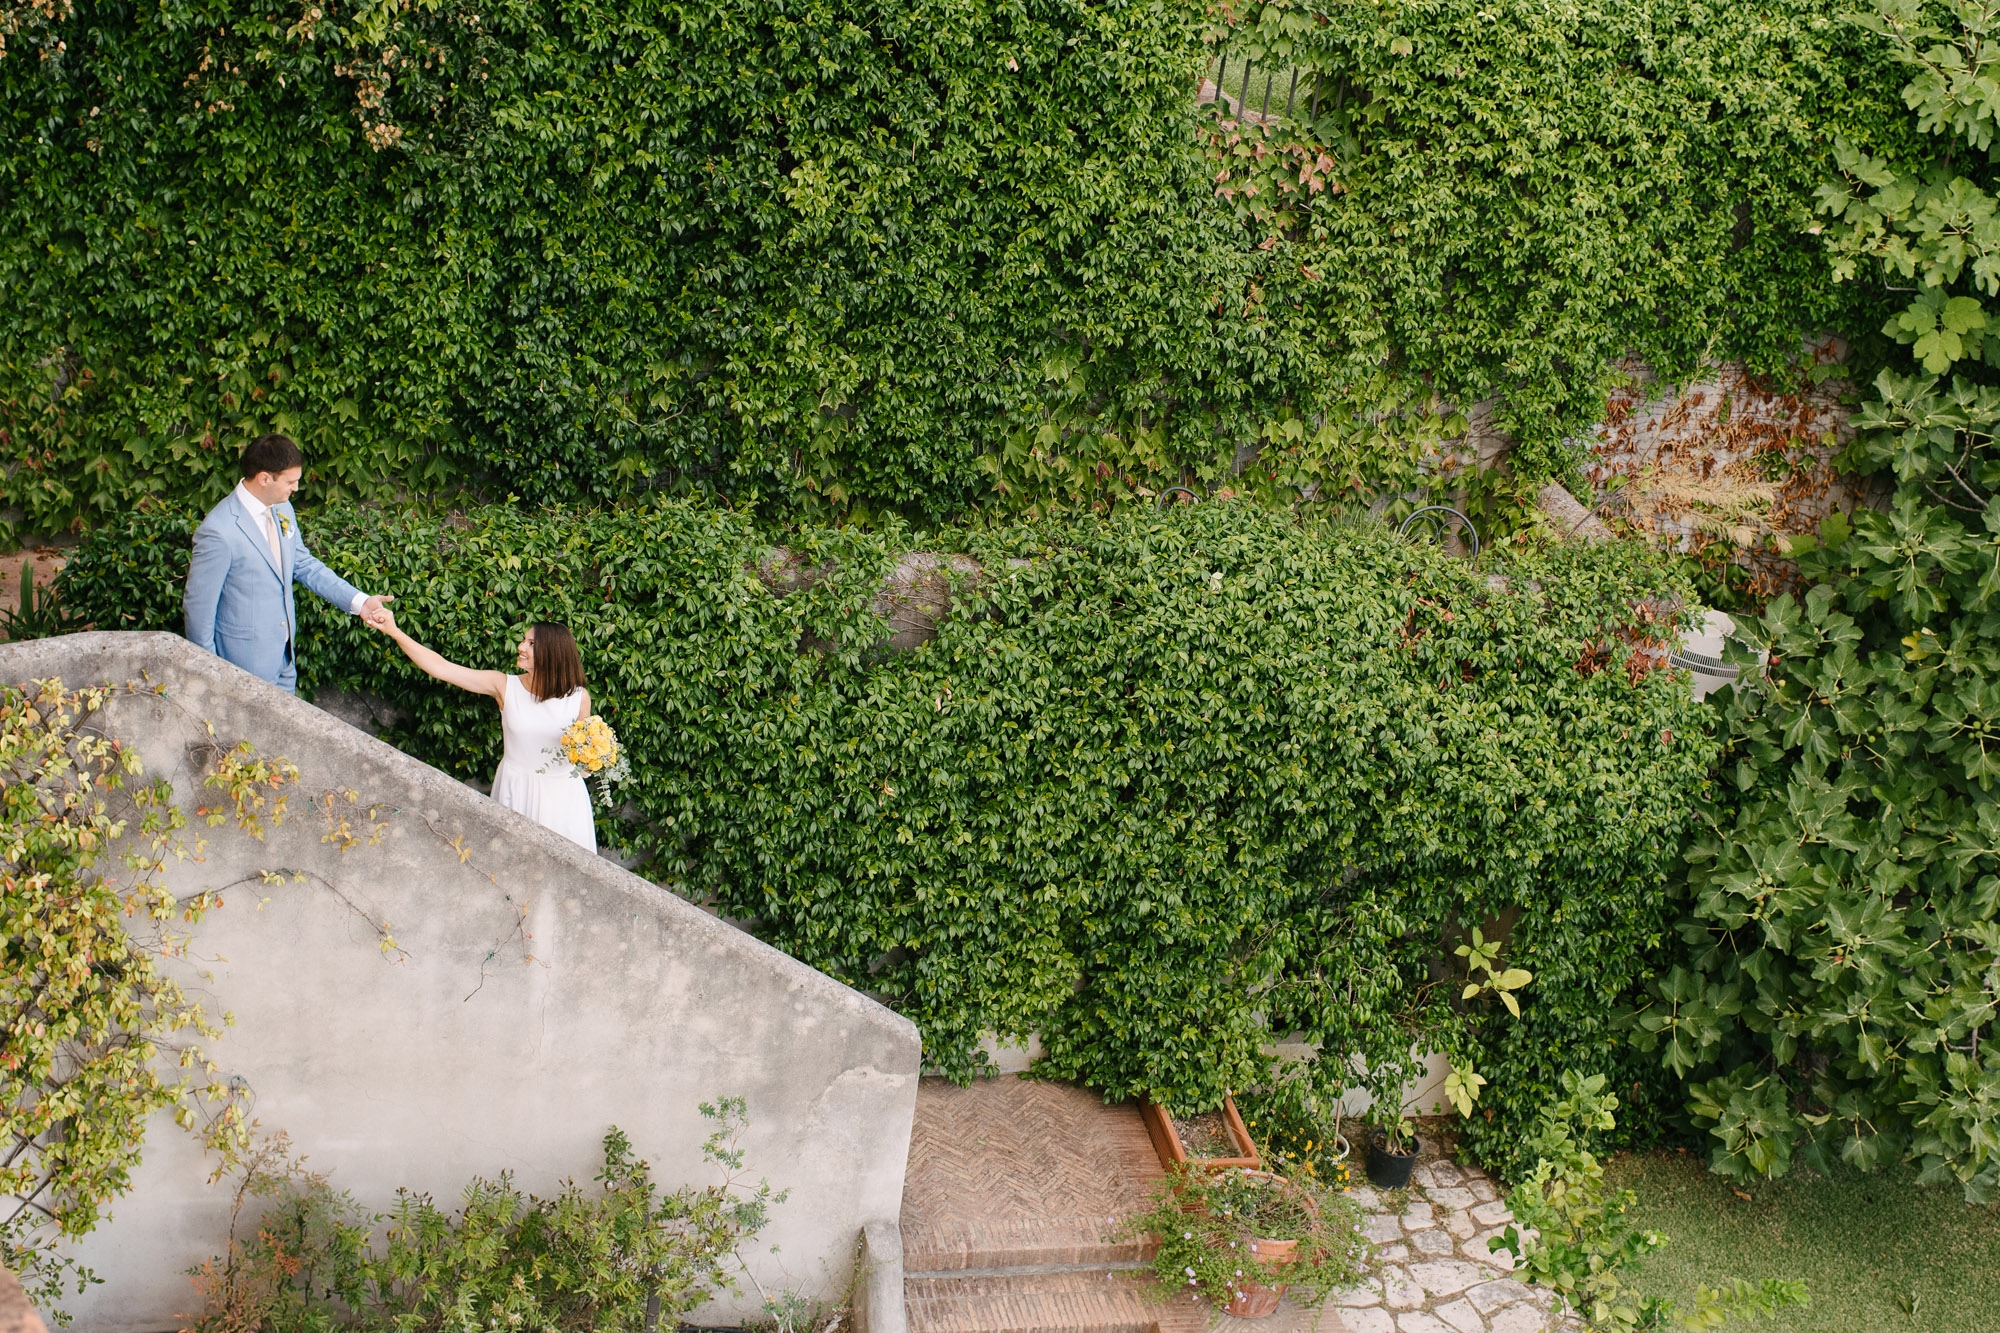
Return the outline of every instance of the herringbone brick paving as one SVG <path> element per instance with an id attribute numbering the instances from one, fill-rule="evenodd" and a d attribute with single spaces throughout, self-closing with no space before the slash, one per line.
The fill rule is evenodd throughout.
<path id="1" fill-rule="evenodd" d="M 1142 1275 L 1128 1270 L 1147 1256 L 1142 1241 L 1117 1235 L 1122 1220 L 1141 1210 L 1163 1170 L 1134 1105 L 1106 1106 L 1096 1094 L 1063 1085 L 1005 1077 L 961 1089 L 940 1080 L 925 1080 L 919 1091 L 901 1215 L 906 1275 L 906 1307 L 911 1333 L 1209 1333 L 1212 1313 L 1205 1303 L 1153 1302 L 1141 1293 Z M 1285 1302 L 1277 1315 L 1252 1322 L 1220 1317 L 1221 1327 L 1253 1333 L 1341 1333 L 1339 1314 L 1330 1307 L 1318 1318 Z M 1072 1265 L 1105 1265 L 1092 1271 L 1059 1271 Z"/>
<path id="2" fill-rule="evenodd" d="M 1163 1173 L 1138 1114 L 1130 1107 L 1106 1107 L 1097 1095 L 1065 1085 L 1003 1077 L 962 1089 L 940 1080 L 926 1080 L 920 1089 L 901 1210 L 906 1270 L 1137 1261 L 1142 1255 L 1140 1242 L 1114 1235 L 1119 1221 L 1143 1209 L 1149 1192 Z"/>

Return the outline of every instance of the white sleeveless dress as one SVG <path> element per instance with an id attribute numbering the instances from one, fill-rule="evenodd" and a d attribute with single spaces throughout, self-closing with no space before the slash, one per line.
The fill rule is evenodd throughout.
<path id="1" fill-rule="evenodd" d="M 594 852 L 596 845 L 590 795 L 584 779 L 572 775 L 571 765 L 562 756 L 558 741 L 562 731 L 578 719 L 583 704 L 580 690 L 557 699 L 537 700 L 516 675 L 506 679 L 502 709 L 504 750 L 491 787 L 493 799 Z"/>

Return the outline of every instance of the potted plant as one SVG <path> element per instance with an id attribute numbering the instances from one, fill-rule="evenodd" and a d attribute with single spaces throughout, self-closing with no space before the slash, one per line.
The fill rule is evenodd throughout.
<path id="1" fill-rule="evenodd" d="M 1339 1092 L 1321 1087 L 1312 1066 L 1295 1066 L 1282 1071 L 1264 1085 L 1245 1093 L 1238 1103 L 1244 1123 L 1265 1168 L 1314 1186 L 1344 1188 L 1349 1180 L 1349 1144 L 1342 1132 L 1344 1109 Z"/>
<path id="2" fill-rule="evenodd" d="M 1165 1299 L 1205 1300 L 1239 1319 L 1270 1316 L 1288 1292 L 1302 1305 L 1318 1305 L 1332 1292 L 1358 1283 L 1369 1247 L 1358 1226 L 1358 1210 L 1343 1194 L 1313 1191 L 1269 1172 L 1239 1167 L 1210 1173 L 1183 1165 L 1171 1170 L 1154 1197 L 1152 1209 L 1128 1223 L 1129 1232 L 1153 1236 L 1159 1244 L 1152 1260 L 1156 1294 Z"/>
<path id="3" fill-rule="evenodd" d="M 1378 1097 L 1367 1117 L 1377 1132 L 1370 1146 L 1367 1174 L 1371 1183 L 1382 1189 L 1399 1189 L 1407 1186 L 1421 1147 L 1415 1132 L 1415 1122 L 1401 1106 L 1398 1097 L 1384 1098 Z"/>

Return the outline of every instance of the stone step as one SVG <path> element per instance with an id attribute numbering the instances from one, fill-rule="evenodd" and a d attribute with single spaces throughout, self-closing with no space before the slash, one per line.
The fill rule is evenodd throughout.
<path id="1" fill-rule="evenodd" d="M 914 1224 L 905 1233 L 905 1271 L 910 1274 L 947 1275 L 958 1272 L 1027 1269 L 1052 1272 L 1064 1267 L 1086 1266 L 1096 1270 L 1139 1267 L 1151 1256 L 1151 1246 L 1141 1239 L 1118 1235 L 1114 1215 L 1089 1218 L 1006 1218 Z"/>
<path id="2" fill-rule="evenodd" d="M 1136 1106 L 1111 1104 L 1082 1089 L 1005 1077 L 962 1089 L 928 1078 L 919 1091 L 900 1224 L 907 1333 L 1211 1333 L 1211 1309 L 1203 1302 L 1150 1299 L 1146 1291 L 1148 1244 L 1123 1232 L 1126 1219 L 1143 1210 L 1164 1173 Z M 1217 1315 L 1216 1327 L 1254 1333 L 1340 1333 L 1339 1317 L 1329 1310 L 1319 1318 L 1286 1302 L 1273 1316 L 1249 1322 Z"/>
<path id="3" fill-rule="evenodd" d="M 1129 1272 L 1086 1270 L 959 1273 L 948 1276 L 906 1274 L 905 1297 L 909 1333 L 1152 1333 L 1158 1326 L 1158 1310 L 1141 1296 L 1138 1283 Z"/>
<path id="4" fill-rule="evenodd" d="M 1250 1333 L 1340 1333 L 1341 1324 L 1331 1310 L 1321 1317 L 1285 1302 L 1276 1314 L 1259 1320 L 1215 1319 L 1206 1303 L 1161 1301 L 1146 1295 L 1143 1271 L 1078 1268 L 1069 1270 L 960 1273 L 906 1278 L 906 1307 L 909 1333 L 1213 1333 L 1215 1325 Z"/>

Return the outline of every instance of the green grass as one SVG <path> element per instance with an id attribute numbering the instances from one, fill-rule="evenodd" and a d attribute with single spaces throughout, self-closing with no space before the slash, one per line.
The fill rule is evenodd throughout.
<path id="1" fill-rule="evenodd" d="M 1789 1333 L 2000 1333 L 2000 1220 L 1993 1209 L 1965 1205 L 1957 1189 L 1919 1188 L 1905 1169 L 1817 1178 L 1803 1173 L 1745 1188 L 1751 1200 L 1739 1198 L 1731 1183 L 1710 1173 L 1699 1155 L 1667 1152 L 1622 1158 L 1608 1167 L 1610 1177 L 1641 1196 L 1631 1216 L 1640 1227 L 1667 1233 L 1672 1242 L 1646 1260 L 1639 1285 L 1647 1293 L 1686 1303 L 1697 1285 L 1724 1277 L 1804 1279 L 1812 1304 L 1744 1328 Z"/>

